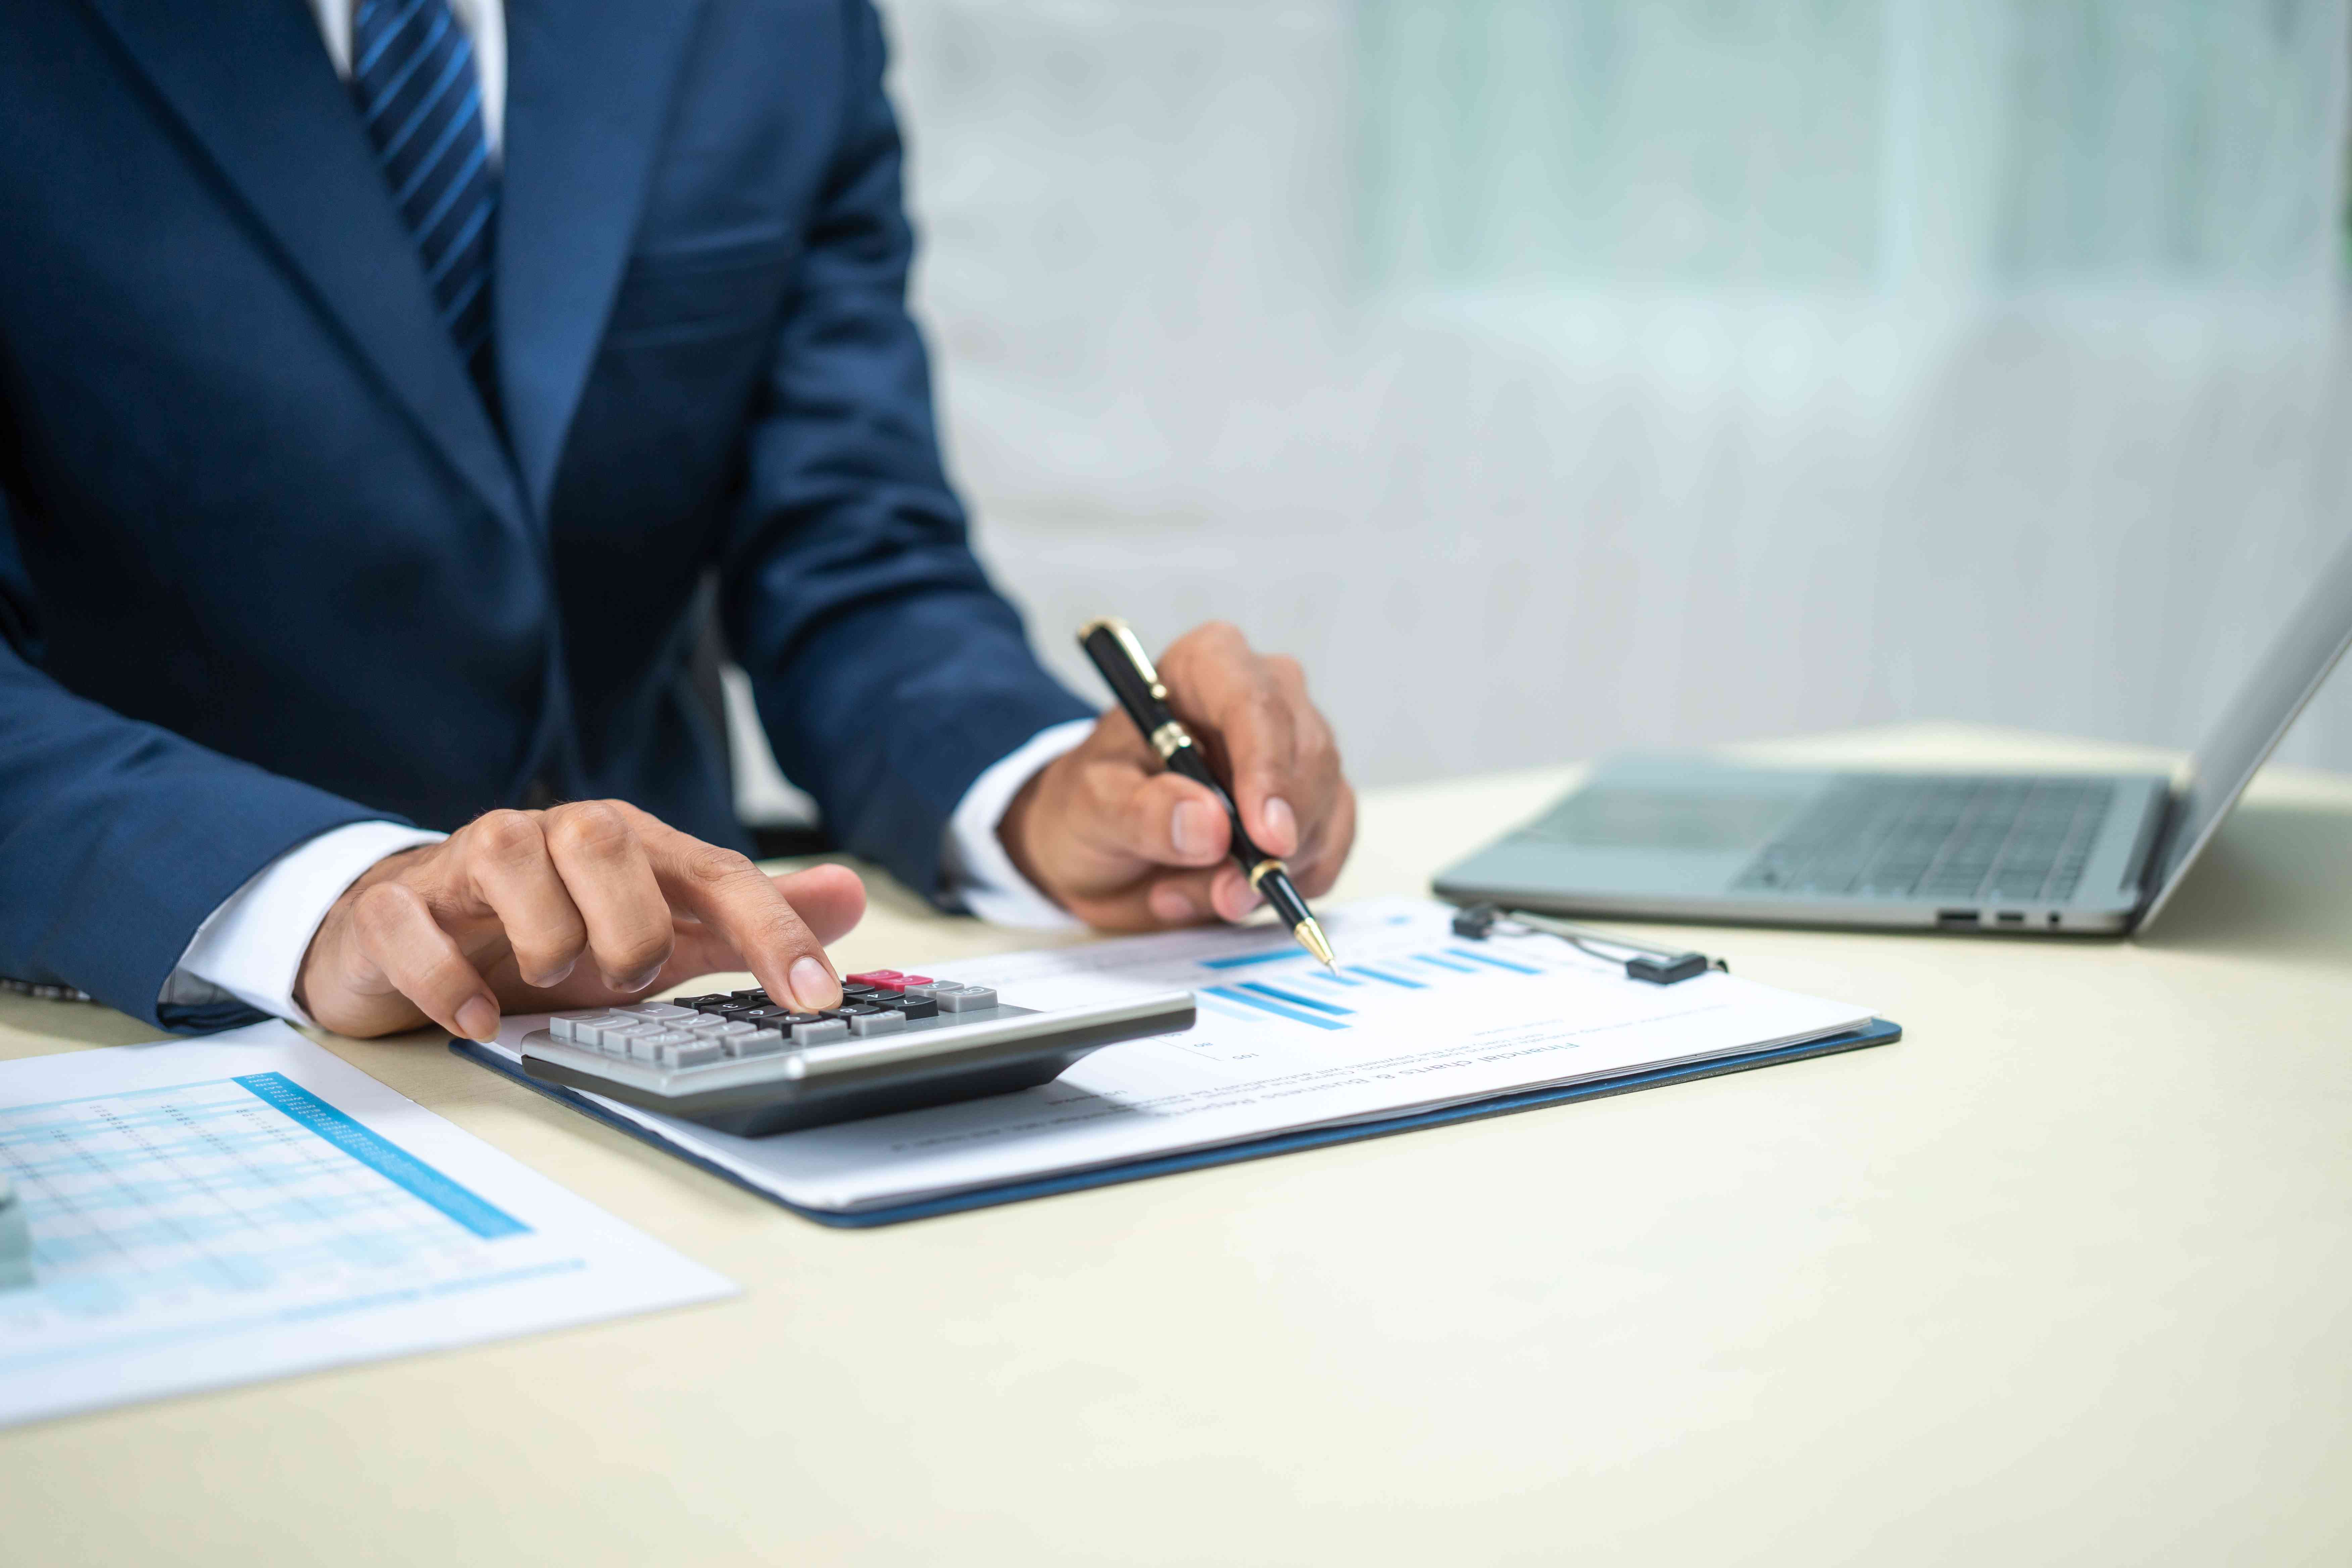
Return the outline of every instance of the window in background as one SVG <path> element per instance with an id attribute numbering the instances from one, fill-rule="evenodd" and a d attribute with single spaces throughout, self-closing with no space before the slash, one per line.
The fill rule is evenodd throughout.
<path id="1" fill-rule="evenodd" d="M 2121 279 L 2258 283 L 2312 278 L 2338 254 L 2330 216 L 2342 142 L 2335 119 L 2344 20 L 2336 0 L 1362 0 L 1355 10 L 1363 271 L 1381 287 L 1598 283 L 1879 291 L 1924 280 L 2004 288 Z"/>
<path id="2" fill-rule="evenodd" d="M 1068 639 L 1081 620 L 1115 607 L 1160 636 L 1218 614 L 1305 660 L 1366 784 L 1905 718 L 1951 717 L 2180 745 L 2190 742 L 2252 660 L 2285 599 L 2352 525 L 2352 342 L 2341 310 L 2348 0 L 886 0 L 922 254 L 915 295 L 934 342 L 949 455 L 989 559 L 1076 689 L 1100 695 Z M 2289 758 L 2352 768 L 2352 678 L 2338 677 L 2288 742 Z"/>

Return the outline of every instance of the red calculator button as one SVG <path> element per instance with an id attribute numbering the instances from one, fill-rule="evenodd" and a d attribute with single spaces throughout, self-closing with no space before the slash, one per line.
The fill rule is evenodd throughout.
<path id="1" fill-rule="evenodd" d="M 900 972 L 889 970 L 878 970 L 846 975 L 846 979 L 851 982 L 873 984 L 878 984 L 887 981 L 902 981 Z"/>

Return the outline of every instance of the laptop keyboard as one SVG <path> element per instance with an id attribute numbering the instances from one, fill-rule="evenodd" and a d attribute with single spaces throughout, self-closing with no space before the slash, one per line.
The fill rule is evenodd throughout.
<path id="1" fill-rule="evenodd" d="M 1929 776 L 1841 779 L 1752 861 L 1734 884 L 1734 890 L 1898 898 L 2015 906 L 2063 902 L 2073 895 L 2115 795 L 2109 782 Z"/>

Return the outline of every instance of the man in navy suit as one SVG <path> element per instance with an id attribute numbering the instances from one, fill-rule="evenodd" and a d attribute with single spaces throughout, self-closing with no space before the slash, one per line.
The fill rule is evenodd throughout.
<path id="1" fill-rule="evenodd" d="M 750 968 L 773 994 L 814 1007 L 839 996 L 824 946 L 863 913 L 863 889 L 839 868 L 772 879 L 753 868 L 687 672 L 698 584 L 716 570 L 721 622 L 779 757 L 845 845 L 941 900 L 1003 915 L 1055 910 L 1122 930 L 1243 916 L 1255 898 L 1225 858 L 1226 824 L 1206 791 L 1160 772 L 1123 716 L 1097 719 L 1034 663 L 1016 616 L 980 573 L 936 448 L 924 352 L 902 301 L 910 249 L 878 23 L 866 0 L 9 0 L 0 16 L 0 973 L 74 986 L 173 1029 L 216 1028 L 269 1012 L 365 1035 L 435 1024 L 488 1038 L 502 1011 L 604 1004 L 711 969 Z M 1230 765 L 1247 828 L 1312 894 L 1328 887 L 1353 837 L 1353 801 L 1297 668 L 1212 626 L 1178 640 L 1162 663 L 1188 718 Z"/>

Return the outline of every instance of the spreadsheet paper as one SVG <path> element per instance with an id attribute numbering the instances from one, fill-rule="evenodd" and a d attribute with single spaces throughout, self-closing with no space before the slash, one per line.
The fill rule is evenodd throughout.
<path id="1" fill-rule="evenodd" d="M 736 1288 L 360 1072 L 279 1023 L 211 1037 L 0 1062 L 0 1164 L 25 1203 L 33 1242 L 34 1285 L 0 1292 L 0 1424 L 407 1352 L 452 1346 L 719 1298 Z"/>

